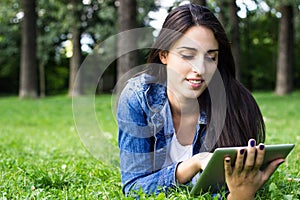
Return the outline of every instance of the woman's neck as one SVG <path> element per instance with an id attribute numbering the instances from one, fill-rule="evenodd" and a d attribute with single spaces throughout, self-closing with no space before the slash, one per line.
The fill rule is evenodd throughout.
<path id="1" fill-rule="evenodd" d="M 174 93 L 168 91 L 167 94 L 168 94 L 168 98 L 171 108 L 173 116 L 174 115 L 185 116 L 189 115 L 193 116 L 195 115 L 199 115 L 199 104 L 197 99 L 187 98 L 175 96 Z"/>
<path id="2" fill-rule="evenodd" d="M 199 115 L 199 106 L 198 101 L 197 99 L 179 98 L 175 98 L 176 96 L 171 93 L 168 93 L 168 97 L 172 113 L 173 124 L 176 134 L 177 139 L 181 145 L 188 145 L 192 144 L 194 137 L 194 136 L 196 129 L 196 125 L 198 121 Z"/>

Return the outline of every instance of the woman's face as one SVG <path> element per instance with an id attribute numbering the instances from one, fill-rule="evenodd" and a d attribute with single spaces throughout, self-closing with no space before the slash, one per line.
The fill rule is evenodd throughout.
<path id="1" fill-rule="evenodd" d="M 173 93 L 178 98 L 198 98 L 205 89 L 217 67 L 218 59 L 218 50 L 219 46 L 217 41 L 214 36 L 213 32 L 209 29 L 202 26 L 193 26 L 187 30 L 179 40 L 175 42 L 175 43 L 167 53 L 160 52 L 160 58 L 163 64 L 166 64 L 167 70 L 167 79 L 168 91 Z"/>

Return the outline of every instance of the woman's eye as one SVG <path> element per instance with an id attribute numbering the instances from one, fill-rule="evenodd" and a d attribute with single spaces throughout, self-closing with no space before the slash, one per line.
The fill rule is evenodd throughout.
<path id="1" fill-rule="evenodd" d="M 217 56 L 215 55 L 206 55 L 205 58 L 209 61 L 215 62 L 217 60 Z"/>
<path id="2" fill-rule="evenodd" d="M 212 61 L 216 61 L 216 57 L 212 57 L 208 56 L 207 58 L 206 56 L 207 60 Z"/>
<path id="3" fill-rule="evenodd" d="M 186 60 L 190 60 L 194 58 L 194 55 L 187 55 L 181 54 L 181 57 Z"/>

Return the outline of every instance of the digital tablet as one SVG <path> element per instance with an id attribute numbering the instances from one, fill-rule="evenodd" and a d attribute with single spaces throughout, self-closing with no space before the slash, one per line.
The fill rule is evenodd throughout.
<path id="1" fill-rule="evenodd" d="M 245 149 L 248 147 L 227 147 L 225 148 L 217 148 L 214 152 L 212 156 L 205 169 L 201 173 L 196 183 L 193 187 L 191 191 L 191 195 L 198 195 L 201 193 L 209 191 L 213 193 L 220 191 L 225 184 L 224 161 L 225 156 L 231 156 L 232 165 L 235 161 L 237 152 L 238 149 L 245 148 Z M 278 158 L 286 158 L 287 156 L 294 147 L 294 144 L 280 144 L 276 145 L 265 145 L 265 155 L 263 164 L 262 168 L 266 166 L 270 162 Z"/>

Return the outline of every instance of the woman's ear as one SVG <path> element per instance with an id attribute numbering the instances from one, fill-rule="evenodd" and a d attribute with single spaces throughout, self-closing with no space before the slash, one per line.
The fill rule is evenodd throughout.
<path id="1" fill-rule="evenodd" d="M 159 53 L 159 57 L 162 63 L 166 65 L 167 63 L 167 51 L 160 51 Z"/>

